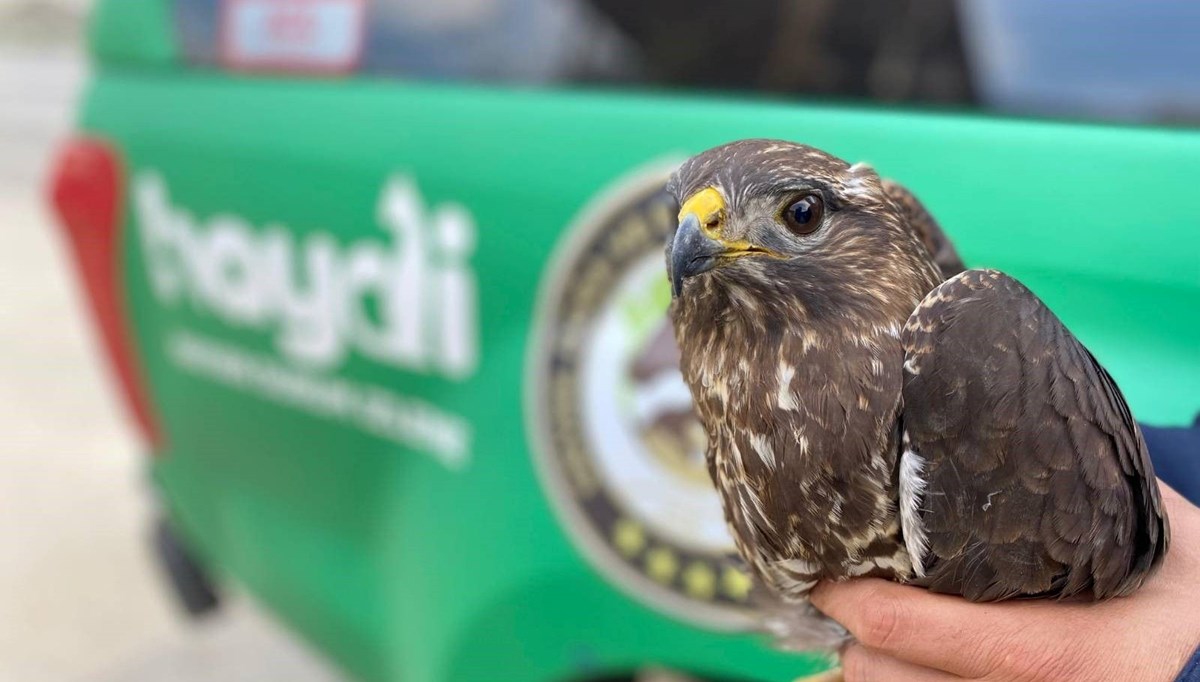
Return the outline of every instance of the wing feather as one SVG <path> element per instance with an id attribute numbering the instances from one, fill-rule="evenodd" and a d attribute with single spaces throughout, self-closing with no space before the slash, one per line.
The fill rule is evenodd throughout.
<path id="1" fill-rule="evenodd" d="M 937 221 L 920 200 L 908 189 L 894 180 L 883 179 L 883 189 L 887 195 L 900 209 L 910 227 L 914 229 L 939 268 L 943 280 L 963 271 L 965 267 L 954 246 Z"/>
<path id="2" fill-rule="evenodd" d="M 1101 599 L 1130 593 L 1142 584 L 1167 551 L 1169 529 L 1144 441 L 1123 397 L 1111 376 L 1033 293 L 1010 277 L 994 271 L 968 270 L 949 279 L 923 299 L 904 329 L 905 373 L 902 420 L 911 448 L 925 460 L 925 492 L 918 517 L 928 539 L 924 584 L 937 591 L 960 594 L 975 601 L 1028 596 L 1064 597 L 1079 594 Z"/>

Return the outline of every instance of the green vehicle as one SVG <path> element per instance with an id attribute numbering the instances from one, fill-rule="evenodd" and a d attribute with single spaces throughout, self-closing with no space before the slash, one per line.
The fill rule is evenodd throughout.
<path id="1" fill-rule="evenodd" d="M 1141 421 L 1184 424 L 1200 409 L 1200 191 L 1200 131 L 1082 124 L 682 95 L 401 81 L 366 70 L 372 41 L 363 0 L 310 0 L 325 13 L 274 16 L 271 3 L 108 0 L 94 11 L 89 38 L 96 70 L 82 98 L 77 138 L 65 146 L 50 188 L 120 390 L 145 437 L 149 467 L 167 519 L 160 546 L 191 609 L 212 606 L 209 582 L 235 581 L 356 679 L 418 682 L 605 680 L 655 665 L 713 679 L 787 680 L 824 666 L 818 659 L 775 651 L 752 627 L 748 580 L 736 558 L 702 462 L 703 437 L 692 417 L 665 311 L 669 296 L 660 247 L 675 218 L 663 181 L 679 159 L 715 144 L 742 137 L 778 137 L 809 142 L 903 180 L 934 210 L 970 265 L 1000 268 L 1021 279 L 1046 300 L 1117 378 Z"/>

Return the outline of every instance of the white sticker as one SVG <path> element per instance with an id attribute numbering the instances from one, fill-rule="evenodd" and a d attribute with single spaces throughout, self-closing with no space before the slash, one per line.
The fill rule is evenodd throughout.
<path id="1" fill-rule="evenodd" d="M 346 73 L 356 68 L 361 58 L 364 40 L 366 0 L 224 0 L 221 27 L 221 59 L 226 66 L 234 69 L 284 71 L 318 73 Z"/>

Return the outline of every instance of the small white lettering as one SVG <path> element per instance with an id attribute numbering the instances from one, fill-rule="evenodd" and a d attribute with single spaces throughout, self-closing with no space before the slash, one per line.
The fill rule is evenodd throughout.
<path id="1" fill-rule="evenodd" d="M 272 357 L 246 351 L 232 344 L 187 331 L 177 330 L 168 335 L 166 348 L 169 357 L 181 369 L 243 392 L 258 395 L 273 402 L 323 418 L 342 422 L 410 448 L 430 453 L 450 470 L 461 470 L 469 464 L 471 432 L 466 420 L 414 397 L 400 395 L 382 387 L 313 373 L 281 363 Z"/>

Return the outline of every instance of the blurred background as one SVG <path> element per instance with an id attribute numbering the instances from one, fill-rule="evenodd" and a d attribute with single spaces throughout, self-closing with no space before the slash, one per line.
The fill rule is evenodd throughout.
<path id="1" fill-rule="evenodd" d="M 1183 0 L 1061 2 L 1057 0 L 749 0 L 733 5 L 682 0 L 375 0 L 354 72 L 369 78 L 413 78 L 526 86 L 654 90 L 973 111 L 995 114 L 1176 126 L 1200 123 L 1200 3 Z M 65 250 L 48 214 L 43 187 L 56 144 L 71 130 L 81 89 L 90 75 L 84 42 L 90 0 L 0 0 L 0 415 L 0 681 L 334 680 L 339 675 L 246 598 L 226 594 L 229 608 L 197 622 L 182 617 L 147 548 L 153 509 L 142 451 L 115 403 Z M 221 0 L 180 0 L 170 4 L 177 38 L 187 60 L 199 68 L 255 70 L 262 66 L 229 63 L 217 40 Z"/>
<path id="2" fill-rule="evenodd" d="M 154 503 L 146 476 L 145 454 L 116 400 L 65 246 L 48 210 L 44 186 L 56 147 L 71 130 L 80 91 L 88 72 L 82 41 L 90 2 L 83 0 L 0 0 L 0 427 L 4 440 L 0 455 L 0 681 L 87 681 L 336 680 L 333 670 L 246 599 L 230 593 L 228 609 L 197 622 L 184 618 L 150 551 Z"/>

